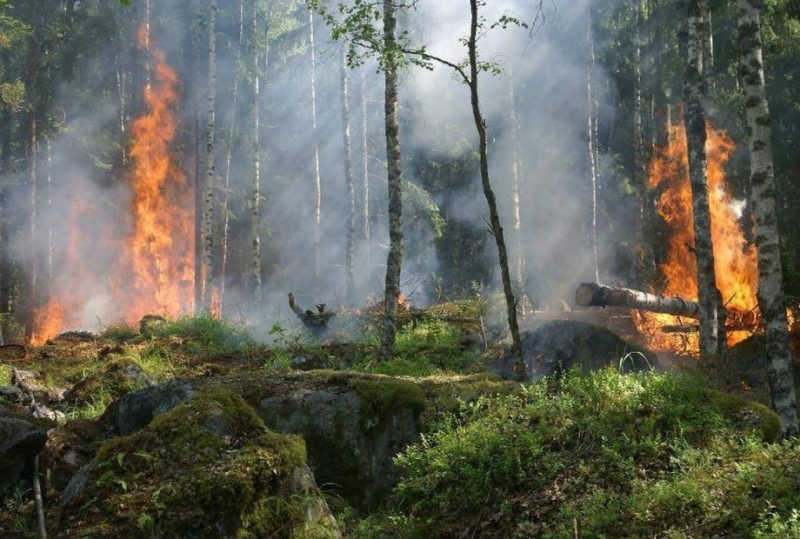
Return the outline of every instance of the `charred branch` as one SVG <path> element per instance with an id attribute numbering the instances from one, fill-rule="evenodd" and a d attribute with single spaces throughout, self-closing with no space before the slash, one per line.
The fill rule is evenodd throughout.
<path id="1" fill-rule="evenodd" d="M 293 293 L 289 293 L 288 298 L 289 306 L 303 324 L 314 332 L 317 333 L 326 329 L 330 320 L 334 317 L 336 313 L 327 308 L 327 304 L 321 303 L 316 305 L 317 310 L 303 310 L 296 302 Z"/>

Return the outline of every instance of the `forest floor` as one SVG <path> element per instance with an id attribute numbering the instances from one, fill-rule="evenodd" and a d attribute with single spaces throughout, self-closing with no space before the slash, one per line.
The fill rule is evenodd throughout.
<path id="1" fill-rule="evenodd" d="M 800 442 L 775 442 L 777 417 L 767 409 L 763 373 L 754 372 L 761 345 L 753 341 L 732 354 L 730 368 L 692 368 L 677 372 L 653 372 L 622 375 L 613 365 L 588 374 L 574 369 L 561 376 L 518 385 L 516 390 L 459 396 L 452 406 L 427 416 L 421 444 L 411 445 L 396 458 L 404 475 L 385 504 L 368 514 L 357 510 L 336 495 L 327 499 L 344 537 L 782 537 L 800 537 Z M 376 360 L 379 318 L 367 309 L 341 315 L 325 337 L 311 338 L 302 327 L 274 324 L 271 344 L 255 343 L 246 329 L 203 316 L 162 321 L 140 326 L 125 324 L 104 328 L 99 334 L 68 332 L 39 347 L 29 347 L 23 362 L 20 348 L 9 348 L 0 363 L 0 386 L 11 385 L 15 369 L 37 373 L 29 382 L 44 403 L 61 413 L 57 423 L 99 421 L 108 406 L 131 391 L 170 380 L 321 369 L 373 374 L 416 381 L 480 375 L 507 350 L 481 301 L 462 301 L 402 311 L 395 360 L 383 364 Z M 29 492 L 19 488 L 0 493 L 0 537 L 38 537 L 34 505 Z M 110 376 L 109 364 L 122 360 L 135 362 L 146 375 L 146 380 Z M 48 495 L 47 523 L 58 534 L 59 491 Z M 24 407 L 0 401 L 0 409 L 21 412 Z"/>

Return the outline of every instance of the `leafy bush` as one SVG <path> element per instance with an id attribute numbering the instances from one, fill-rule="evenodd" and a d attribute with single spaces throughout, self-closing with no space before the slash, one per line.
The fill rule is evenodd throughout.
<path id="1" fill-rule="evenodd" d="M 526 386 L 519 395 L 479 399 L 445 418 L 423 441 L 399 455 L 396 462 L 404 469 L 404 478 L 394 491 L 399 513 L 407 515 L 418 534 L 427 537 L 477 536 L 485 537 L 572 536 L 577 525 L 581 535 L 590 536 L 752 536 L 766 498 L 783 514 L 800 505 L 800 493 L 791 487 L 800 483 L 800 468 L 792 465 L 800 455 L 798 444 L 764 444 L 764 438 L 774 437 L 776 416 L 760 405 L 714 392 L 697 379 L 661 373 L 622 375 L 607 368 L 588 376 L 572 370 L 560 380 L 548 379 Z M 763 519 L 764 532 L 794 523 Z"/>

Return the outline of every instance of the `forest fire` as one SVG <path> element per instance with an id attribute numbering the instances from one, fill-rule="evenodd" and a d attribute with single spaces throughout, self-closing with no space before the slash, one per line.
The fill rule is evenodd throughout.
<path id="1" fill-rule="evenodd" d="M 78 198 L 71 201 L 69 222 L 65 224 L 68 237 L 68 251 L 55 279 L 51 296 L 44 306 L 35 310 L 31 344 L 40 344 L 67 328 L 80 328 L 87 324 L 87 305 L 100 302 L 111 322 L 125 321 L 134 322 L 146 314 L 176 315 L 191 309 L 194 287 L 193 188 L 173 161 L 170 148 L 175 134 L 176 121 L 173 109 L 178 99 L 176 74 L 166 63 L 161 52 L 152 48 L 152 41 L 147 40 L 143 30 L 138 35 L 138 46 L 143 49 L 148 42 L 154 65 L 152 80 L 144 89 L 145 113 L 131 125 L 132 144 L 130 150 L 132 166 L 126 175 L 130 198 L 126 211 L 106 210 L 115 220 L 110 226 L 100 210 L 116 201 L 89 201 Z M 74 189 L 69 192 L 79 198 L 82 189 Z"/>
<path id="2" fill-rule="evenodd" d="M 734 143 L 722 132 L 707 124 L 707 150 L 709 193 L 716 281 L 729 316 L 728 344 L 732 345 L 746 338 L 752 331 L 733 330 L 735 325 L 757 327 L 757 262 L 755 246 L 745 240 L 740 221 L 743 204 L 732 197 L 725 183 L 724 167 L 734 149 Z M 663 295 L 694 299 L 698 296 L 695 257 L 693 250 L 694 238 L 691 189 L 689 180 L 685 130 L 680 122 L 669 127 L 669 144 L 653 158 L 648 167 L 650 187 L 660 192 L 657 208 L 665 223 L 669 236 L 669 246 L 665 262 L 659 268 L 665 280 Z M 692 352 L 697 350 L 698 334 L 685 332 L 665 333 L 660 328 L 676 325 L 676 317 L 666 314 L 642 312 L 636 314 L 637 325 L 652 349 Z"/>

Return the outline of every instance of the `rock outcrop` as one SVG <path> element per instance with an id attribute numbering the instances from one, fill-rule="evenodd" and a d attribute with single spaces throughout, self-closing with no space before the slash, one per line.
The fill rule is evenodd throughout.
<path id="1" fill-rule="evenodd" d="M 298 536 L 333 538 L 342 536 L 306 464 L 305 444 L 299 436 L 279 434 L 269 430 L 238 394 L 223 388 L 203 390 L 167 411 L 160 414 L 142 429 L 131 435 L 111 438 L 101 446 L 91 465 L 81 469 L 67 488 L 58 537 L 88 536 L 99 538 L 149 536 L 195 538 Z"/>

